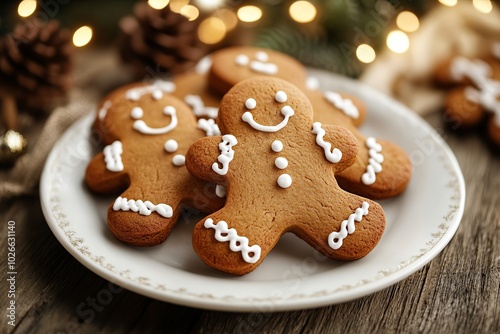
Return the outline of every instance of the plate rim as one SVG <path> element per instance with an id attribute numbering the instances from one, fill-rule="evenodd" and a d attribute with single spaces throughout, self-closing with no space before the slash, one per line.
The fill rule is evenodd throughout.
<path id="1" fill-rule="evenodd" d="M 90 124 L 94 117 L 94 113 L 89 113 L 70 126 L 56 143 L 50 152 L 42 172 L 40 184 L 40 198 L 42 210 L 49 227 L 58 240 L 70 254 L 89 269 L 106 280 L 132 291 L 151 298 L 180 305 L 213 310 L 239 312 L 265 312 L 286 311 L 325 306 L 345 302 L 369 295 L 386 288 L 406 278 L 419 270 L 437 256 L 446 246 L 454 236 L 461 222 L 465 206 L 466 191 L 464 178 L 458 162 L 451 149 L 442 137 L 426 121 L 399 102 L 369 86 L 349 78 L 320 70 L 313 70 L 309 73 L 324 73 L 348 87 L 362 89 L 375 98 L 387 104 L 393 105 L 396 110 L 425 131 L 438 145 L 442 152 L 441 158 L 448 164 L 448 174 L 454 177 L 453 189 L 458 197 L 455 204 L 444 217 L 434 242 L 424 251 L 399 264 L 393 271 L 381 272 L 374 277 L 330 290 L 324 289 L 311 294 L 294 294 L 284 298 L 263 299 L 220 297 L 208 294 L 196 294 L 183 289 L 175 290 L 158 287 L 154 289 L 150 279 L 131 274 L 129 270 L 119 272 L 113 269 L 113 265 L 107 261 L 105 256 L 93 254 L 81 240 L 65 228 L 71 225 L 52 197 L 51 168 L 61 149 L 71 137 L 73 132 L 87 122 Z"/>

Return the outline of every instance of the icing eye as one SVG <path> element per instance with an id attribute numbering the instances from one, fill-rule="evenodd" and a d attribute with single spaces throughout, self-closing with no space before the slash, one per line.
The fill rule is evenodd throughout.
<path id="1" fill-rule="evenodd" d="M 143 109 L 139 107 L 134 107 L 131 111 L 131 117 L 134 119 L 141 119 L 143 116 Z"/>
<path id="2" fill-rule="evenodd" d="M 267 62 L 269 58 L 267 53 L 262 51 L 256 53 L 256 59 L 261 62 Z"/>
<path id="3" fill-rule="evenodd" d="M 243 55 L 238 55 L 235 60 L 236 64 L 241 65 L 239 66 L 244 66 L 248 65 L 249 61 L 249 58 L 245 55 L 241 54 Z"/>
<path id="4" fill-rule="evenodd" d="M 252 98 L 248 98 L 250 99 L 247 99 L 245 103 L 245 107 L 251 110 L 256 108 L 256 104 L 257 104 L 256 100 Z"/>
<path id="5" fill-rule="evenodd" d="M 275 100 L 280 103 L 283 103 L 287 101 L 287 95 L 286 93 L 282 91 L 278 91 L 275 96 Z"/>
<path id="6" fill-rule="evenodd" d="M 175 114 L 176 113 L 176 109 L 172 106 L 166 106 L 163 111 L 164 114 L 167 115 L 171 116 Z"/>
<path id="7" fill-rule="evenodd" d="M 153 90 L 152 96 L 154 100 L 160 100 L 163 96 L 163 92 L 160 90 L 155 90 L 154 92 Z"/>

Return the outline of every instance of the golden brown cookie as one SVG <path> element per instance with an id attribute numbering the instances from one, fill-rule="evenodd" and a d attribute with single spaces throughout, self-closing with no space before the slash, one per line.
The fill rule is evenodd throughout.
<path id="1" fill-rule="evenodd" d="M 487 119 L 487 130 L 488 136 L 492 143 L 500 148 L 500 55 L 494 55 L 482 59 L 478 58 L 472 59 L 460 56 L 455 57 L 447 61 L 436 69 L 435 77 L 437 82 L 449 88 L 444 107 L 446 120 L 453 129 L 478 127 L 486 117 Z"/>
<path id="2" fill-rule="evenodd" d="M 343 189 L 356 194 L 374 199 L 383 199 L 396 196 L 405 190 L 411 178 L 411 162 L 406 152 L 401 148 L 392 142 L 373 137 L 366 137 L 356 128 L 353 118 L 332 104 L 324 92 L 307 90 L 306 94 L 314 107 L 314 120 L 326 124 L 334 124 L 342 126 L 351 131 L 356 138 L 360 148 L 356 160 L 352 165 L 336 175 L 337 181 Z"/>
<path id="3" fill-rule="evenodd" d="M 307 74 L 303 65 L 293 58 L 277 51 L 247 46 L 240 46 L 236 47 L 226 48 L 216 52 L 211 55 L 213 63 L 209 72 L 209 88 L 222 96 L 232 88 L 237 83 L 245 79 L 258 76 L 265 76 L 281 78 L 301 87 L 306 83 Z"/>
<path id="4" fill-rule="evenodd" d="M 102 136 L 103 142 L 107 145 L 102 152 L 92 159 L 87 168 L 85 179 L 90 189 L 99 194 L 110 194 L 121 193 L 108 209 L 107 220 L 111 232 L 122 242 L 137 246 L 152 246 L 164 241 L 181 214 L 184 205 L 190 206 L 203 212 L 212 212 L 222 206 L 224 200 L 215 194 L 215 187 L 191 176 L 184 165 L 186 152 L 192 143 L 205 135 L 203 131 L 197 128 L 196 120 L 191 111 L 181 100 L 169 94 L 174 88 L 170 82 L 157 82 L 151 85 L 140 83 L 134 84 L 118 89 L 105 98 L 98 113 L 94 126 Z"/>
<path id="5" fill-rule="evenodd" d="M 224 207 L 201 221 L 195 226 L 193 234 L 193 248 L 207 265 L 225 272 L 241 275 L 251 272 L 262 262 L 284 233 L 292 232 L 304 240 L 321 253 L 333 259 L 344 260 L 354 260 L 364 257 L 376 246 L 382 235 L 385 227 L 385 217 L 382 207 L 373 201 L 346 192 L 339 187 L 334 176 L 355 161 L 358 148 L 356 138 L 347 130 L 338 126 L 313 123 L 312 105 L 302 91 L 290 83 L 280 79 L 265 77 L 257 77 L 240 82 L 225 95 L 221 103 L 217 121 L 223 135 L 199 139 L 190 148 L 186 156 L 186 166 L 192 174 L 204 180 L 223 185 L 226 189 L 227 200 Z"/>

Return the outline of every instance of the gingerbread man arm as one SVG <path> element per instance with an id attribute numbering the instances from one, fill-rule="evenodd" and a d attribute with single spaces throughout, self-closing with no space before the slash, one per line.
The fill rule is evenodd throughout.
<path id="1" fill-rule="evenodd" d="M 358 141 L 350 131 L 340 126 L 334 125 L 321 125 L 321 129 L 325 132 L 323 136 L 316 122 L 313 126 L 313 130 L 316 134 L 316 143 L 321 146 L 323 141 L 332 145 L 330 151 L 337 149 L 341 151 L 341 158 L 338 162 L 334 163 L 335 172 L 339 172 L 352 165 L 355 161 L 359 148 Z M 325 159 L 326 155 L 326 148 L 325 151 Z M 318 129 L 317 132 L 314 128 Z"/>
<path id="2" fill-rule="evenodd" d="M 115 172 L 111 171 L 106 168 L 104 153 L 101 152 L 93 158 L 87 167 L 85 178 L 86 183 L 93 192 L 103 195 L 112 194 L 125 190 L 130 185 L 130 180 L 126 170 Z"/>
<path id="3" fill-rule="evenodd" d="M 194 176 L 206 181 L 215 183 L 225 185 L 225 174 L 223 170 L 228 165 L 221 162 L 224 161 L 224 156 L 220 149 L 221 146 L 224 146 L 224 136 L 214 136 L 212 137 L 205 137 L 199 139 L 191 145 L 185 157 L 186 157 L 185 165 L 189 172 Z M 232 150 L 231 146 L 227 146 L 228 149 Z M 217 169 L 215 166 L 222 167 Z"/>

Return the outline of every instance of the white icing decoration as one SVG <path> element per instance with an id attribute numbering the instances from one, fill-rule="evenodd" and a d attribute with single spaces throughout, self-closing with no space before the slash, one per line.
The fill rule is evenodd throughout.
<path id="1" fill-rule="evenodd" d="M 175 84 L 167 81 L 157 80 L 153 84 L 148 86 L 136 87 L 128 90 L 125 94 L 127 99 L 134 101 L 138 101 L 144 95 L 149 94 L 153 94 L 153 98 L 157 99 L 161 99 L 163 97 L 163 93 L 172 93 L 175 89 Z"/>
<path id="2" fill-rule="evenodd" d="M 163 114 L 171 116 L 171 120 L 170 124 L 162 128 L 152 128 L 147 125 L 143 120 L 136 120 L 133 125 L 134 129 L 144 134 L 153 135 L 165 134 L 169 132 L 174 129 L 177 125 L 178 121 L 175 108 L 171 106 L 164 107 Z"/>
<path id="3" fill-rule="evenodd" d="M 200 96 L 188 94 L 189 95 L 186 95 L 184 99 L 185 103 L 189 105 L 192 109 L 195 116 L 200 117 L 206 116 L 209 118 L 216 118 L 218 114 L 218 108 L 216 107 L 212 107 L 206 106 Z"/>
<path id="4" fill-rule="evenodd" d="M 106 165 L 106 169 L 112 172 L 120 172 L 124 170 L 124 166 L 122 161 L 121 154 L 123 153 L 123 149 L 121 141 L 114 141 L 111 145 L 107 145 L 103 150 L 104 158 Z"/>
<path id="5" fill-rule="evenodd" d="M 492 79 L 489 77 L 492 71 L 490 66 L 486 63 L 478 59 L 472 61 L 463 57 L 458 57 L 451 63 L 451 72 L 453 80 L 460 80 L 466 77 L 470 79 L 477 88 L 473 87 L 467 87 L 465 90 L 465 97 L 469 100 L 480 105 L 494 114 L 494 120 L 497 126 L 500 127 L 500 81 Z"/>
<path id="6" fill-rule="evenodd" d="M 275 159 L 275 166 L 280 169 L 284 169 L 287 168 L 288 164 L 288 160 L 286 158 L 282 157 L 279 157 Z"/>
<path id="7" fill-rule="evenodd" d="M 280 103 L 283 103 L 287 101 L 287 94 L 283 91 L 278 91 L 275 96 L 275 100 Z"/>
<path id="8" fill-rule="evenodd" d="M 144 113 L 142 108 L 138 107 L 133 107 L 131 111 L 131 116 L 132 118 L 137 120 L 142 118 Z"/>
<path id="9" fill-rule="evenodd" d="M 218 197 L 222 198 L 226 197 L 226 188 L 224 186 L 220 185 L 216 185 L 215 192 Z"/>
<path id="10" fill-rule="evenodd" d="M 156 212 L 163 217 L 167 218 L 171 218 L 173 214 L 173 210 L 169 205 L 161 203 L 156 205 L 149 201 L 135 200 L 129 200 L 126 198 L 118 197 L 115 201 L 113 205 L 113 211 L 130 211 L 137 212 L 141 215 L 149 216 L 152 212 Z"/>
<path id="11" fill-rule="evenodd" d="M 249 60 L 248 56 L 241 54 L 242 55 L 238 55 L 235 60 L 236 64 L 240 66 L 244 66 L 248 65 L 249 61 Z"/>
<path id="12" fill-rule="evenodd" d="M 384 160 L 384 156 L 382 154 L 382 146 L 378 143 L 374 137 L 368 137 L 365 142 L 366 147 L 369 149 L 369 156 L 368 163 L 366 171 L 362 176 L 361 180 L 362 180 L 363 184 L 368 185 L 375 183 L 376 179 L 376 174 L 382 172 L 382 164 Z"/>
<path id="13" fill-rule="evenodd" d="M 344 98 L 339 94 L 335 92 L 331 91 L 325 91 L 324 94 L 325 99 L 337 108 L 344 112 L 348 116 L 354 119 L 359 118 L 359 110 L 350 99 Z"/>
<path id="14" fill-rule="evenodd" d="M 248 109 L 252 110 L 256 108 L 257 103 L 255 99 L 251 98 L 250 98 L 245 101 L 245 107 Z"/>
<path id="15" fill-rule="evenodd" d="M 231 148 L 238 143 L 237 139 L 232 135 L 225 135 L 222 137 L 222 141 L 218 146 L 221 153 L 218 157 L 217 161 L 222 164 L 222 168 L 220 168 L 217 162 L 214 162 L 212 166 L 213 171 L 220 175 L 226 175 L 228 171 L 229 163 L 233 160 L 234 156 L 234 150 Z"/>
<path id="16" fill-rule="evenodd" d="M 180 154 L 176 154 L 172 159 L 172 162 L 174 166 L 183 166 L 185 163 L 185 156 Z"/>
<path id="17" fill-rule="evenodd" d="M 242 120 L 247 123 L 256 130 L 264 132 L 276 132 L 280 130 L 285 127 L 288 123 L 289 118 L 294 115 L 294 110 L 290 106 L 286 105 L 281 109 L 281 113 L 284 117 L 283 121 L 276 125 L 270 126 L 261 125 L 254 120 L 251 111 L 246 111 L 242 116 Z"/>
<path id="18" fill-rule="evenodd" d="M 342 245 L 344 240 L 348 235 L 355 232 L 355 222 L 360 222 L 364 216 L 368 215 L 369 202 L 363 202 L 361 207 L 356 209 L 355 213 L 351 214 L 348 218 L 341 223 L 340 232 L 331 232 L 328 237 L 328 243 L 331 248 L 335 250 L 339 249 Z"/>
<path id="19" fill-rule="evenodd" d="M 173 139 L 170 139 L 165 142 L 164 147 L 165 151 L 169 153 L 173 153 L 173 152 L 177 151 L 178 147 L 178 143 L 177 141 Z"/>
<path id="20" fill-rule="evenodd" d="M 269 57 L 267 53 L 263 51 L 258 51 L 256 54 L 256 59 L 261 62 L 267 62 L 269 59 Z"/>
<path id="21" fill-rule="evenodd" d="M 221 135 L 220 129 L 213 119 L 204 119 L 202 118 L 198 120 L 198 124 L 197 127 L 202 130 L 205 131 L 206 136 L 217 136 Z"/>
<path id="22" fill-rule="evenodd" d="M 104 103 L 99 111 L 99 112 L 98 116 L 100 121 L 103 121 L 105 118 L 108 112 L 112 105 L 112 102 L 108 100 L 105 102 Z"/>
<path id="23" fill-rule="evenodd" d="M 319 80 L 315 77 L 308 77 L 306 80 L 306 85 L 307 89 L 312 90 L 318 90 L 320 86 Z"/>
<path id="24" fill-rule="evenodd" d="M 208 56 L 203 57 L 197 64 L 195 68 L 195 71 L 199 74 L 206 74 L 210 69 L 212 65 L 212 61 L 213 63 L 211 56 L 208 55 Z"/>
<path id="25" fill-rule="evenodd" d="M 283 149 L 283 144 L 280 140 L 276 140 L 272 142 L 271 148 L 272 150 L 277 153 L 281 152 Z"/>
<path id="26" fill-rule="evenodd" d="M 262 51 L 258 51 L 255 56 L 256 60 L 250 61 L 249 57 L 243 54 L 238 55 L 235 59 L 236 64 L 240 66 L 245 66 L 249 65 L 249 66 L 252 71 L 264 74 L 273 75 L 277 74 L 278 68 L 276 64 L 268 62 L 269 58 L 268 54 Z"/>
<path id="27" fill-rule="evenodd" d="M 278 68 L 276 64 L 272 63 L 265 63 L 258 61 L 252 61 L 250 64 L 250 69 L 256 72 L 264 74 L 273 75 L 277 74 L 278 70 Z"/>
<path id="28" fill-rule="evenodd" d="M 318 145 L 324 149 L 324 153 L 327 160 L 333 163 L 338 163 L 342 157 L 342 153 L 339 149 L 335 148 L 331 150 L 332 145 L 329 143 L 324 141 L 324 137 L 326 133 L 322 126 L 320 122 L 313 123 L 313 128 L 312 133 L 316 135 L 316 141 L 317 145 Z"/>
<path id="29" fill-rule="evenodd" d="M 292 183 L 292 179 L 290 175 L 288 174 L 283 174 L 279 176 L 277 181 L 278 185 L 282 188 L 286 188 L 290 187 Z"/>
<path id="30" fill-rule="evenodd" d="M 236 252 L 241 252 L 243 258 L 245 262 L 250 263 L 256 263 L 260 259 L 261 251 L 261 247 L 258 245 L 249 246 L 249 242 L 248 238 L 238 235 L 237 231 L 233 228 L 229 229 L 228 224 L 224 221 L 220 221 L 216 224 L 214 224 L 213 219 L 209 218 L 204 221 L 204 227 L 208 229 L 211 228 L 215 230 L 215 239 L 220 242 L 229 242 L 229 247 L 231 251 Z M 253 255 L 249 254 L 253 253 Z"/>

